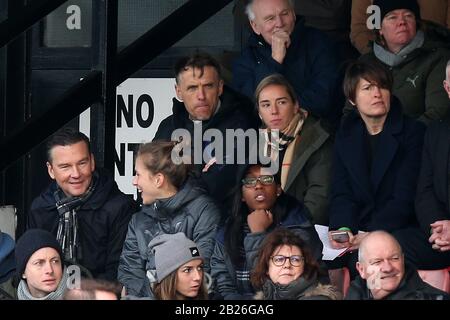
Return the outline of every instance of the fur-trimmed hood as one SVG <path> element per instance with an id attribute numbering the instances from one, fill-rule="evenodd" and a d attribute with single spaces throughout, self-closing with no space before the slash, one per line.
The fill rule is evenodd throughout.
<path id="1" fill-rule="evenodd" d="M 254 300 L 341 300 L 343 299 L 342 295 L 337 288 L 331 285 L 319 283 L 315 278 L 310 280 L 300 277 L 300 278 L 292 282 L 288 285 L 284 286 L 274 283 L 270 280 L 267 280 L 262 289 L 262 291 L 258 291 L 254 296 Z"/>

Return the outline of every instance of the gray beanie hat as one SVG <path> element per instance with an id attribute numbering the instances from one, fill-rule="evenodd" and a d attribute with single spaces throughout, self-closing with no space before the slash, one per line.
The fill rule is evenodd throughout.
<path id="1" fill-rule="evenodd" d="M 166 277 L 183 265 L 192 260 L 197 259 L 203 259 L 201 256 L 196 244 L 191 240 L 186 237 L 184 233 L 180 232 L 175 234 L 163 234 L 152 239 L 148 246 L 155 257 L 156 276 L 158 284 Z"/>

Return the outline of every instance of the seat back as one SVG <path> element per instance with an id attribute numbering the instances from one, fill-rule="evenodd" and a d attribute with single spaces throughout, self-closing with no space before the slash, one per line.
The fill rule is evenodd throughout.
<path id="1" fill-rule="evenodd" d="M 337 269 L 332 269 L 328 271 L 330 280 L 330 284 L 334 285 L 343 295 L 345 297 L 349 288 L 350 284 L 350 274 L 348 268 L 344 267 L 343 268 Z"/>
<path id="2" fill-rule="evenodd" d="M 445 269 L 429 270 L 418 270 L 419 275 L 422 279 L 425 282 L 439 289 L 448 292 L 446 293 L 450 293 L 450 276 L 449 271 L 446 267 Z"/>
<path id="3" fill-rule="evenodd" d="M 0 230 L 5 233 L 9 234 L 14 240 L 15 238 L 16 227 L 17 225 L 16 209 L 14 206 L 10 205 L 5 205 L 7 206 L 0 206 Z"/>

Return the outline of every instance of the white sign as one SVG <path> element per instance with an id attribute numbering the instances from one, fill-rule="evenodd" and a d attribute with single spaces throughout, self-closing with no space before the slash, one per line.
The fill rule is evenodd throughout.
<path id="1" fill-rule="evenodd" d="M 168 116 L 172 114 L 172 100 L 175 95 L 174 87 L 175 83 L 175 78 L 129 78 L 117 87 L 116 110 L 116 152 L 117 160 L 115 164 L 114 176 L 120 190 L 127 194 L 133 194 L 136 199 L 137 193 L 136 188 L 132 185 L 132 181 L 134 173 L 134 166 L 133 151 L 139 144 L 151 141 L 155 135 L 160 122 Z M 90 130 L 90 111 L 89 109 L 80 115 L 80 131 L 89 136 Z"/>

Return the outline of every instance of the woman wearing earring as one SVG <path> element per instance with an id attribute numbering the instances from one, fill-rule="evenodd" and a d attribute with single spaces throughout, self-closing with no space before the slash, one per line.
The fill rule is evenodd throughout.
<path id="1" fill-rule="evenodd" d="M 265 148 L 265 154 L 278 163 L 278 173 L 281 183 L 281 188 L 287 193 L 295 197 L 305 205 L 305 209 L 311 217 L 314 224 L 328 225 L 328 201 L 329 183 L 331 176 L 332 145 L 329 133 L 323 128 L 320 121 L 300 107 L 294 89 L 286 79 L 280 74 L 273 74 L 263 79 L 255 90 L 255 99 L 258 113 L 263 123 Z"/>
<path id="2" fill-rule="evenodd" d="M 211 283 L 207 283 L 208 277 L 204 271 L 204 260 L 199 251 L 195 242 L 189 239 L 182 233 L 164 234 L 153 239 L 149 244 L 149 249 L 153 252 L 155 256 L 156 276 L 157 280 L 153 287 L 153 291 L 157 300 L 204 300 L 208 299 L 208 287 Z"/>
<path id="3" fill-rule="evenodd" d="M 232 209 L 225 227 L 218 232 L 216 243 L 211 260 L 211 273 L 216 285 L 216 293 L 226 299 L 233 299 L 252 298 L 255 293 L 250 282 L 250 272 L 253 268 L 256 261 L 256 255 L 264 239 L 269 232 L 280 226 L 291 229 L 307 243 L 315 259 L 320 260 L 322 253 L 322 244 L 312 224 L 306 215 L 304 206 L 294 198 L 282 192 L 279 182 L 275 182 L 275 177 L 269 173 L 267 168 L 260 165 L 249 165 L 242 176 L 241 185 L 236 191 Z"/>
<path id="4" fill-rule="evenodd" d="M 219 211 L 211 198 L 205 194 L 204 190 L 198 186 L 189 174 L 189 166 L 183 163 L 175 164 L 172 160 L 174 142 L 155 141 L 141 146 L 137 155 L 135 168 L 136 174 L 133 183 L 141 193 L 143 204 L 141 211 L 132 216 L 120 260 L 118 272 L 118 280 L 125 286 L 125 294 L 140 297 L 153 297 L 151 286 L 157 279 L 155 266 L 154 255 L 148 246 L 151 240 L 160 234 L 171 234 L 182 232 L 197 244 L 204 261 L 205 270 L 209 271 L 209 259 L 212 253 L 216 231 L 220 218 Z M 166 254 L 171 255 L 170 251 Z"/>
<path id="5" fill-rule="evenodd" d="M 385 230 L 396 235 L 397 231 L 417 225 L 414 208 L 414 201 L 420 164 L 425 125 L 402 114 L 401 102 L 392 95 L 393 78 L 391 74 L 381 63 L 374 61 L 357 61 L 349 66 L 345 74 L 344 89 L 346 96 L 353 107 L 353 112 L 345 118 L 336 136 L 334 155 L 334 174 L 331 187 L 330 210 L 330 241 L 334 248 L 349 248 L 349 252 L 330 263 L 329 268 L 349 267 L 352 277 L 358 275 L 355 267 L 358 257 L 357 250 L 362 240 L 370 231 Z M 334 230 L 346 231 L 350 238 L 341 242 L 333 241 L 332 236 Z"/>

